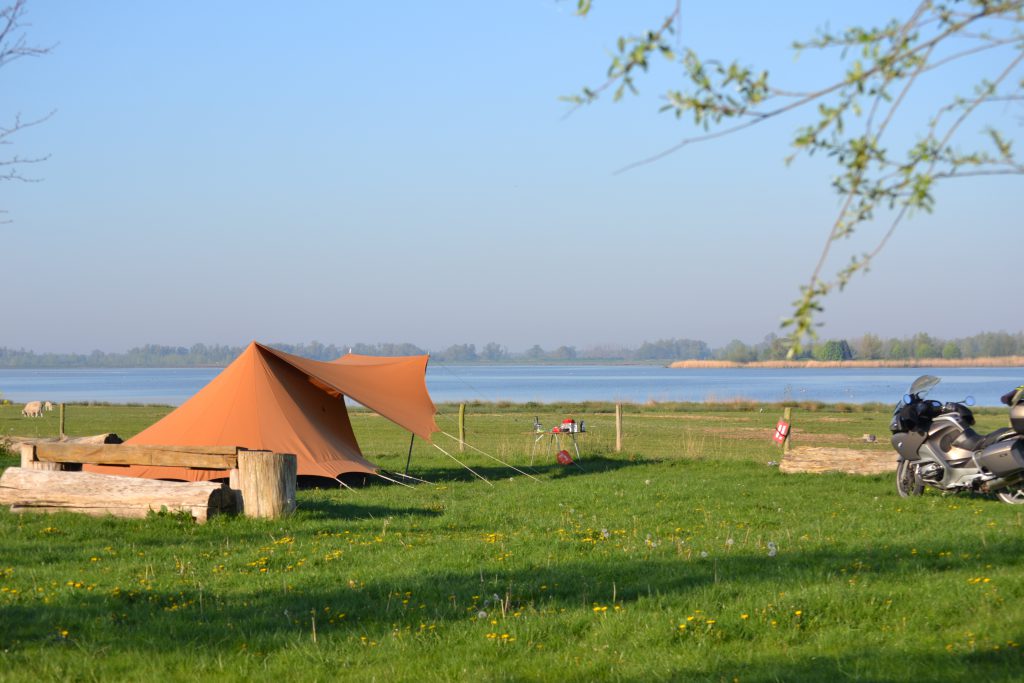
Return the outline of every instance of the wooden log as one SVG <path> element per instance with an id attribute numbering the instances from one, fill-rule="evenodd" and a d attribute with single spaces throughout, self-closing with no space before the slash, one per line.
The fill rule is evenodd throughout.
<path id="1" fill-rule="evenodd" d="M 243 451 L 238 451 L 238 475 L 244 514 L 251 517 L 275 518 L 289 514 L 296 509 L 297 460 L 295 455 L 276 453 L 265 451 Z"/>
<path id="2" fill-rule="evenodd" d="M 82 444 L 103 445 L 101 444 L 115 445 L 123 443 L 123 441 L 115 432 L 91 436 L 63 438 L 60 442 L 69 443 Z"/>
<path id="3" fill-rule="evenodd" d="M 616 431 L 615 452 L 621 452 L 623 447 L 622 430 L 622 404 L 617 402 L 615 412 L 615 425 Z"/>
<path id="4" fill-rule="evenodd" d="M 104 444 L 119 444 L 124 441 L 115 433 L 106 433 L 97 435 L 77 437 L 67 437 L 63 439 L 56 437 L 32 437 L 8 435 L 0 438 L 0 446 L 13 450 L 18 450 L 22 444 L 62 443 L 91 444 L 95 445 Z"/>
<path id="5" fill-rule="evenodd" d="M 235 511 L 234 497 L 224 485 L 210 482 L 170 482 L 88 473 L 49 471 L 20 468 L 7 468 L 0 477 L 0 504 L 12 505 L 12 511 L 56 512 L 67 511 L 101 516 L 109 514 L 130 517 L 144 517 L 151 511 L 187 512 L 198 522 L 205 522 L 210 515 Z"/>
<path id="6" fill-rule="evenodd" d="M 61 471 L 63 468 L 62 464 L 57 462 L 43 462 L 38 460 L 37 455 L 37 448 L 34 444 L 25 443 L 20 446 L 21 462 L 21 467 L 25 469 L 44 471 Z"/>
<path id="7" fill-rule="evenodd" d="M 897 454 L 892 451 L 857 450 L 840 448 L 795 447 L 790 449 L 783 457 L 779 466 L 780 471 L 786 473 L 815 473 L 838 472 L 867 475 L 895 473 L 897 462 Z"/>
<path id="8" fill-rule="evenodd" d="M 63 440 L 65 437 L 65 403 L 61 402 L 59 405 L 59 437 Z"/>
<path id="9" fill-rule="evenodd" d="M 82 463 L 110 465 L 145 465 L 187 467 L 213 469 L 229 469 L 234 468 L 237 460 L 235 447 L 122 445 L 50 442 L 41 442 L 36 445 L 36 459 L 46 462 Z"/>

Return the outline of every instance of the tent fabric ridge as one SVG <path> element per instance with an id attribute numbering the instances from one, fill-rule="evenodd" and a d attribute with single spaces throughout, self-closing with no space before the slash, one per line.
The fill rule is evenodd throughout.
<path id="1" fill-rule="evenodd" d="M 332 363 L 326 363 L 300 357 L 254 342 L 257 347 L 275 356 L 309 377 L 329 386 L 342 395 L 350 398 L 373 411 L 395 422 L 429 442 L 431 433 L 439 430 L 434 419 L 437 410 L 427 396 L 431 411 L 429 431 L 422 431 L 408 427 L 387 414 L 391 411 L 385 406 L 380 405 L 374 398 L 355 391 L 350 387 L 342 387 L 328 378 L 318 374 L 314 375 L 304 364 L 320 364 L 339 367 L 346 366 L 341 362 L 345 356 Z M 417 357 L 409 357 L 410 360 L 400 362 L 413 363 Z M 365 365 L 355 365 L 354 367 L 368 367 Z M 426 367 L 427 361 L 424 361 L 424 374 Z M 350 356 L 355 354 L 345 354 Z"/>

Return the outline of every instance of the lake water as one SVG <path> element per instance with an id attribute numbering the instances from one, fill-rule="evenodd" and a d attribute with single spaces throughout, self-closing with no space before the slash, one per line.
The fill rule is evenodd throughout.
<path id="1" fill-rule="evenodd" d="M 450 365 L 433 362 L 428 366 L 427 385 L 435 402 L 482 401 L 542 402 L 617 401 L 629 402 L 668 401 L 786 400 L 860 403 L 869 402 L 895 403 L 918 375 L 933 374 L 943 378 L 943 383 L 933 391 L 932 398 L 957 400 L 972 394 L 980 405 L 998 405 L 999 395 L 1024 382 L 1024 368 L 743 369 L 672 369 L 654 366 L 561 365 Z M 0 369 L 0 390 L 4 398 L 16 402 L 47 400 L 58 402 L 104 401 L 118 403 L 155 403 L 179 405 L 219 374 L 220 368 L 170 369 L 140 369 Z"/>

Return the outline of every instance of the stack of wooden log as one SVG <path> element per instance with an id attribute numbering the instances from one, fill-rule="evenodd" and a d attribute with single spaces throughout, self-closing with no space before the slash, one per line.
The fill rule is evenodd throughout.
<path id="1" fill-rule="evenodd" d="M 68 511 L 96 515 L 143 517 L 152 512 L 186 513 L 201 523 L 216 514 L 243 512 L 248 516 L 276 517 L 288 514 L 295 510 L 296 460 L 295 455 L 231 448 L 205 447 L 161 447 L 114 445 L 98 443 L 38 442 L 21 444 L 21 467 L 7 468 L 0 477 L 0 504 L 10 505 L 13 512 L 47 512 Z M 177 482 L 67 471 L 84 463 L 115 465 L 157 465 L 229 470 L 231 485 L 215 482 Z"/>
<path id="2" fill-rule="evenodd" d="M 858 450 L 842 448 L 796 447 L 786 451 L 779 465 L 780 471 L 786 473 L 815 473 L 838 472 L 869 475 L 890 473 L 895 472 L 897 462 L 896 453 L 890 450 Z"/>

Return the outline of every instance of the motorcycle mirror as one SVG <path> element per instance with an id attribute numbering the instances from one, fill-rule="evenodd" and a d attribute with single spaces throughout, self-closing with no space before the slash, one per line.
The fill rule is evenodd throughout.
<path id="1" fill-rule="evenodd" d="M 913 401 L 913 395 L 909 394 L 905 394 L 902 399 L 903 403 L 908 405 L 912 403 Z"/>
<path id="2" fill-rule="evenodd" d="M 975 400 L 973 396 L 968 395 L 963 401 L 963 404 L 969 407 L 974 406 L 975 404 Z"/>

